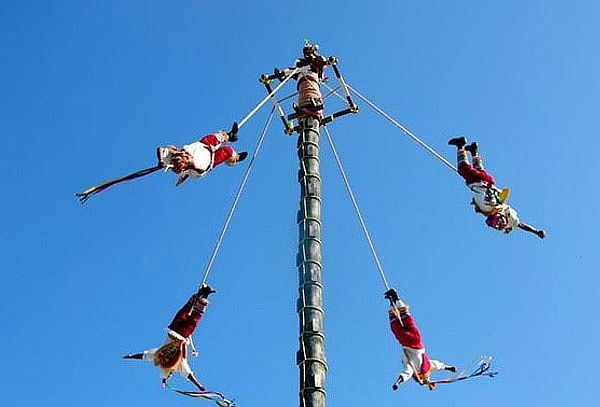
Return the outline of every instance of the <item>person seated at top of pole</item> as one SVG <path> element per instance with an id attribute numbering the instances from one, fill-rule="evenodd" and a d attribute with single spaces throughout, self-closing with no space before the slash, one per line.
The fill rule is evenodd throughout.
<path id="1" fill-rule="evenodd" d="M 316 119 L 319 125 L 326 125 L 336 119 L 345 115 L 358 113 L 359 107 L 354 102 L 350 93 L 349 87 L 346 83 L 339 69 L 338 60 L 335 56 L 325 57 L 319 54 L 319 45 L 305 40 L 302 50 L 302 57 L 295 60 L 294 66 L 282 69 L 275 68 L 273 74 L 262 74 L 259 81 L 264 84 L 270 96 L 273 92 L 269 82 L 277 78 L 281 83 L 291 78 L 297 81 L 298 100 L 293 105 L 295 112 L 287 115 L 281 107 L 278 100 L 274 99 L 275 108 L 279 111 L 280 116 L 285 128 L 285 132 L 290 135 L 301 129 L 301 119 L 310 118 Z M 323 75 L 327 66 L 331 66 L 339 84 L 336 89 L 332 89 L 328 95 L 335 93 L 339 98 L 344 98 L 336 92 L 338 88 L 342 88 L 345 94 L 346 108 L 324 116 L 324 99 L 321 94 L 320 85 L 329 79 Z M 291 122 L 294 118 L 299 120 L 298 126 L 294 127 Z"/>
<path id="2" fill-rule="evenodd" d="M 510 192 L 509 188 L 501 190 L 497 187 L 493 176 L 486 171 L 483 166 L 483 160 L 478 151 L 478 144 L 474 142 L 468 145 L 465 137 L 457 137 L 449 140 L 448 144 L 457 147 L 457 154 L 458 172 L 463 178 L 473 194 L 472 204 L 476 212 L 480 213 L 486 217 L 486 224 L 491 228 L 508 233 L 512 232 L 515 227 L 534 234 L 543 240 L 546 236 L 546 232 L 520 221 L 516 210 L 505 203 Z M 470 164 L 468 153 L 472 155 L 473 165 Z"/>
<path id="3" fill-rule="evenodd" d="M 77 194 L 76 197 L 83 203 L 93 195 L 97 194 L 116 184 L 146 176 L 161 169 L 170 170 L 179 176 L 176 186 L 180 185 L 190 177 L 203 177 L 217 166 L 223 163 L 231 166 L 242 161 L 248 156 L 247 152 L 237 152 L 233 147 L 223 144 L 237 141 L 238 124 L 234 122 L 232 129 L 228 132 L 222 130 L 205 136 L 198 141 L 185 145 L 180 149 L 172 145 L 157 148 L 156 152 L 158 161 L 156 166 L 140 170 L 126 176 L 108 181 Z"/>
<path id="4" fill-rule="evenodd" d="M 151 362 L 161 370 L 162 383 L 164 387 L 175 371 L 179 373 L 185 378 L 191 382 L 201 391 L 206 391 L 205 387 L 197 380 L 192 371 L 187 360 L 188 348 L 189 344 L 192 349 L 192 355 L 197 358 L 198 354 L 193 344 L 192 335 L 204 313 L 206 308 L 209 304 L 207 299 L 209 295 L 215 292 L 209 285 L 203 284 L 196 293 L 192 295 L 186 303 L 177 313 L 168 327 L 167 338 L 166 343 L 160 347 L 145 351 L 142 353 L 123 355 L 123 359 L 136 359 Z"/>
<path id="5" fill-rule="evenodd" d="M 293 106 L 297 113 L 297 118 L 308 117 L 314 117 L 320 121 L 323 117 L 323 102 L 320 90 L 320 83 L 328 80 L 324 76 L 324 68 L 331 63 L 329 59 L 318 54 L 319 45 L 305 40 L 302 52 L 303 56 L 295 61 L 295 66 L 281 70 L 275 68 L 274 76 L 282 80 L 290 74 L 295 69 L 300 69 L 292 76 L 297 82 L 297 88 L 299 95 L 298 102 Z"/>
<path id="6" fill-rule="evenodd" d="M 319 45 L 305 41 L 303 49 L 303 57 L 296 60 L 295 66 L 302 69 L 293 78 L 297 80 L 297 88 L 299 95 L 297 106 L 295 108 L 298 112 L 306 116 L 314 117 L 320 121 L 323 117 L 323 102 L 320 90 L 320 82 L 325 80 L 324 73 L 324 68 L 329 64 L 328 59 L 318 54 Z"/>
<path id="7" fill-rule="evenodd" d="M 431 382 L 430 377 L 431 373 L 438 371 L 444 371 L 456 372 L 457 368 L 434 359 L 430 359 L 426 353 L 421 334 L 413 318 L 409 312 L 409 307 L 400 299 L 396 290 L 392 288 L 385 292 L 384 297 L 390 301 L 391 307 L 388 312 L 389 316 L 391 329 L 394 335 L 402 347 L 402 357 L 404 369 L 392 386 L 392 390 L 397 390 L 400 385 L 406 382 L 412 377 L 415 381 L 421 385 L 427 385 L 431 391 L 437 386 Z"/>
<path id="8" fill-rule="evenodd" d="M 330 64 L 329 60 L 325 57 L 318 54 L 319 49 L 319 45 L 315 43 L 311 43 L 306 40 L 302 50 L 303 54 L 303 58 L 296 59 L 295 64 L 295 68 L 302 68 L 294 77 L 299 83 L 308 76 L 308 79 L 312 78 L 313 82 L 321 82 L 327 80 L 324 74 L 324 68 Z"/>

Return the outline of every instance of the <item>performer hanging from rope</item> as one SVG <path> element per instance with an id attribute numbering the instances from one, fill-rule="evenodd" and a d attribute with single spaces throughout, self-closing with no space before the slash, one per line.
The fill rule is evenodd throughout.
<path id="1" fill-rule="evenodd" d="M 384 297 L 390 301 L 391 306 L 389 314 L 391 329 L 394 335 L 401 345 L 403 352 L 402 357 L 405 368 L 392 386 L 392 390 L 397 390 L 400 385 L 412 378 L 421 385 L 427 385 L 431 391 L 437 386 L 430 379 L 430 374 L 436 371 L 445 371 L 456 372 L 456 367 L 444 364 L 443 362 L 431 359 L 426 354 L 421 334 L 414 320 L 408 311 L 409 307 L 400 299 L 395 289 L 391 289 L 385 292 Z"/>
<path id="2" fill-rule="evenodd" d="M 467 185 L 473 193 L 472 205 L 474 205 L 475 211 L 485 216 L 487 225 L 492 228 L 506 233 L 510 233 L 517 227 L 525 231 L 535 234 L 541 239 L 545 238 L 546 234 L 544 230 L 540 230 L 530 225 L 520 221 L 516 210 L 505 203 L 510 193 L 510 189 L 505 189 L 501 190 L 496 186 L 494 178 L 483 168 L 483 162 L 482 158 L 478 153 L 478 144 L 474 142 L 468 145 L 465 137 L 456 137 L 448 141 L 449 145 L 457 146 L 458 173 L 464 178 Z M 469 152 L 473 159 L 473 165 L 470 164 L 468 154 Z"/>
<path id="3" fill-rule="evenodd" d="M 198 381 L 190 367 L 187 360 L 188 344 L 192 349 L 192 356 L 197 357 L 198 353 L 193 345 L 192 335 L 204 313 L 209 303 L 207 299 L 210 294 L 215 292 L 209 285 L 203 284 L 196 294 L 192 295 L 185 305 L 179 310 L 168 327 L 167 338 L 166 343 L 160 347 L 145 351 L 143 353 L 131 354 L 123 356 L 124 359 L 137 359 L 152 362 L 161 370 L 161 374 L 163 386 L 166 386 L 167 382 L 175 372 L 179 373 L 185 378 L 194 384 L 200 391 L 204 391 L 205 387 Z"/>
<path id="4" fill-rule="evenodd" d="M 233 147 L 223 144 L 227 142 L 234 142 L 238 140 L 238 126 L 235 122 L 229 132 L 221 131 L 207 135 L 200 140 L 184 146 L 181 150 L 172 145 L 157 148 L 157 154 L 158 162 L 156 166 L 139 171 L 121 178 L 115 179 L 77 194 L 78 199 L 83 203 L 91 196 L 100 192 L 118 183 L 135 179 L 152 173 L 161 169 L 169 169 L 180 176 L 175 186 L 180 185 L 190 177 L 202 177 L 220 164 L 225 163 L 231 166 L 242 161 L 247 157 L 248 153 L 244 152 L 237 153 Z"/>
<path id="5" fill-rule="evenodd" d="M 199 141 L 186 145 L 180 150 L 174 146 L 170 145 L 165 148 L 157 148 L 157 154 L 160 166 L 169 168 L 174 172 L 180 176 L 176 185 L 180 185 L 189 177 L 202 177 L 219 164 L 225 163 L 229 165 L 234 165 L 247 157 L 248 153 L 246 152 L 237 153 L 231 146 L 224 146 L 223 144 L 229 141 L 234 142 L 238 140 L 237 133 L 237 124 L 235 123 L 230 133 L 222 131 L 207 135 Z"/>

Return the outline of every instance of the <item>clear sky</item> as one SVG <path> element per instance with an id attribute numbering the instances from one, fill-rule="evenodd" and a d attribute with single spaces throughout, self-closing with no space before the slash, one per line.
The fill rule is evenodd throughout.
<path id="1" fill-rule="evenodd" d="M 2 137 L 2 273 L 0 403 L 4 406 L 191 406 L 198 402 L 161 389 L 157 370 L 149 364 L 121 360 L 120 355 L 160 345 L 173 313 L 196 288 L 245 167 L 220 167 L 206 178 L 174 188 L 175 176 L 161 173 L 112 189 L 80 206 L 73 193 L 110 178 L 154 164 L 154 147 L 169 143 L 181 145 L 242 118 L 264 95 L 258 75 L 292 63 L 299 54 L 304 37 L 320 42 L 323 55 L 338 55 L 345 78 L 447 157 L 455 160 L 446 139 L 459 133 L 479 142 L 487 165 L 500 185 L 512 188 L 511 202 L 524 220 L 549 231 L 547 241 L 519 231 L 507 236 L 488 229 L 468 204 L 471 197 L 462 180 L 361 103 L 361 112 L 330 125 L 390 280 L 410 304 L 423 332 L 429 356 L 462 366 L 483 353 L 493 356 L 502 375 L 445 386 L 431 393 L 411 382 L 395 393 L 390 387 L 401 368 L 399 348 L 388 327 L 384 291 L 326 143 L 322 148 L 324 266 L 329 406 L 534 406 L 597 405 L 598 291 L 599 276 L 598 212 L 600 65 L 600 5 L 592 1 L 382 1 L 378 2 L 192 1 L 2 1 L 0 8 L 0 133 Z M 219 291 L 195 335 L 201 356 L 190 363 L 203 383 L 236 399 L 240 406 L 297 406 L 297 288 L 295 215 L 299 196 L 295 139 L 284 135 L 277 121 L 267 139 L 209 280 Z M 252 149 L 266 117 L 266 109 L 252 119 L 240 134 L 239 149 Z"/>

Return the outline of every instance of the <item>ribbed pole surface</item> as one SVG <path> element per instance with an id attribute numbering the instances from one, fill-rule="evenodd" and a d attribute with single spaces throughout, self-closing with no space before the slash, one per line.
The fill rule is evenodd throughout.
<path id="1" fill-rule="evenodd" d="M 298 154 L 300 162 L 299 181 L 301 188 L 300 209 L 297 217 L 299 229 L 299 249 L 297 259 L 299 274 L 299 296 L 297 306 L 300 333 L 297 360 L 300 372 L 300 407 L 324 407 L 326 400 L 325 383 L 327 367 L 324 348 L 322 267 L 321 258 L 321 228 L 320 213 L 321 209 L 319 145 L 320 137 L 318 121 L 309 117 L 301 120 L 302 129 L 298 141 Z"/>

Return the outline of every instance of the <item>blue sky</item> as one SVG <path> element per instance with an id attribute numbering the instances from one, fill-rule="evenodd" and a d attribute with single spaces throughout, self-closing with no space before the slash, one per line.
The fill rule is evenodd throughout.
<path id="1" fill-rule="evenodd" d="M 166 324 L 198 284 L 244 169 L 220 167 L 207 178 L 175 188 L 173 174 L 157 174 L 103 193 L 81 207 L 72 194 L 104 180 L 153 164 L 155 146 L 170 143 L 181 145 L 242 118 L 265 94 L 257 80 L 260 74 L 293 62 L 305 37 L 320 42 L 323 54 L 337 56 L 346 79 L 451 160 L 455 156 L 446 139 L 459 133 L 479 142 L 488 167 L 500 185 L 512 188 L 511 202 L 524 220 L 549 231 L 545 241 L 518 231 L 507 237 L 488 229 L 469 207 L 469 192 L 459 178 L 359 102 L 362 111 L 330 126 L 390 280 L 411 305 L 431 356 L 462 366 L 483 353 L 494 356 L 501 376 L 450 385 L 430 393 L 412 383 L 393 393 L 390 387 L 401 368 L 399 349 L 388 328 L 383 289 L 327 145 L 322 147 L 324 266 L 329 406 L 362 405 L 558 406 L 598 404 L 594 385 L 600 378 L 591 360 L 598 345 L 598 190 L 599 106 L 598 3 L 590 1 L 397 2 L 308 2 L 122 1 L 85 2 L 59 1 L 2 2 L 0 17 L 0 132 L 3 136 L 1 273 L 4 368 L 0 371 L 1 405 L 182 406 L 197 403 L 161 389 L 157 372 L 151 365 L 120 360 L 120 355 L 161 344 Z M 299 192 L 294 138 L 285 136 L 277 122 L 267 139 L 209 280 L 219 291 L 195 336 L 201 357 L 190 361 L 201 381 L 235 398 L 241 406 L 297 405 L 296 219 Z M 239 149 L 252 149 L 266 117 L 265 109 L 242 129 Z"/>

